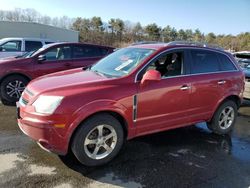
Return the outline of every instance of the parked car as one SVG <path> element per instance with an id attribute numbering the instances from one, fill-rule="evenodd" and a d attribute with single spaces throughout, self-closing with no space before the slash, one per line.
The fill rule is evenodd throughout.
<path id="1" fill-rule="evenodd" d="M 87 70 L 77 69 L 52 74 L 32 81 L 24 91 L 17 105 L 19 127 L 23 132 L 36 141 L 43 148 L 61 155 L 65 155 L 71 151 L 82 164 L 89 166 L 103 165 L 115 157 L 121 148 L 125 140 L 161 131 L 192 125 L 199 122 L 207 122 L 208 128 L 216 134 L 228 134 L 233 128 L 237 115 L 237 110 L 241 104 L 244 85 L 244 74 L 231 54 L 221 50 L 201 46 L 189 43 L 181 43 L 173 42 L 166 44 L 150 44 L 136 45 L 121 49 L 104 58 Z"/>
<path id="2" fill-rule="evenodd" d="M 245 76 L 245 90 L 243 94 L 243 96 L 244 98 L 249 100 L 250 98 L 250 66 L 248 67 L 244 70 Z"/>
<path id="3" fill-rule="evenodd" d="M 241 68 L 242 68 L 245 74 L 245 90 L 243 94 L 243 96 L 244 98 L 249 100 L 250 98 L 250 51 L 240 51 L 242 52 L 237 52 L 233 54 Z"/>
<path id="4" fill-rule="evenodd" d="M 48 39 L 30 38 L 4 38 L 0 40 L 0 59 L 3 58 L 20 56 L 24 55 L 27 52 L 29 52 L 37 50 L 43 46 L 44 45 L 49 44 L 55 42 L 53 41 Z"/>
<path id="5" fill-rule="evenodd" d="M 105 46 L 101 46 L 89 44 L 79 43 L 54 43 L 46 45 L 38 50 L 24 55 L 19 57 L 0 60 L 0 93 L 1 99 L 4 104 L 12 104 L 16 102 L 20 97 L 22 92 L 29 81 L 33 79 L 46 74 L 53 73 L 59 71 L 82 67 L 91 65 L 113 51 L 113 48 Z"/>

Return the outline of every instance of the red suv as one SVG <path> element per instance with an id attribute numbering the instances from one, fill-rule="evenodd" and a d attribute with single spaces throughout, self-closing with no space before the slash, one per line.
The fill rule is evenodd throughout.
<path id="1" fill-rule="evenodd" d="M 87 70 L 77 69 L 52 74 L 32 81 L 27 87 L 18 103 L 18 124 L 22 131 L 37 142 L 43 148 L 61 155 L 65 155 L 71 150 L 78 160 L 85 165 L 92 166 L 105 164 L 117 155 L 125 140 L 144 135 L 176 128 L 188 126 L 200 122 L 207 122 L 208 128 L 218 134 L 225 134 L 230 132 L 234 125 L 239 107 L 241 103 L 244 86 L 244 75 L 232 55 L 222 50 L 191 44 L 172 42 L 167 44 L 150 44 L 136 45 L 121 49 L 104 58 Z"/>
<path id="2" fill-rule="evenodd" d="M 113 48 L 104 46 L 100 46 L 88 44 L 78 43 L 55 43 L 53 44 L 46 45 L 37 51 L 28 53 L 20 57 L 4 59 L 0 60 L 0 97 L 4 104 L 8 104 L 15 103 L 20 97 L 22 92 L 29 81 L 33 79 L 43 75 L 60 71 L 70 69 L 91 65 L 113 51 Z"/>

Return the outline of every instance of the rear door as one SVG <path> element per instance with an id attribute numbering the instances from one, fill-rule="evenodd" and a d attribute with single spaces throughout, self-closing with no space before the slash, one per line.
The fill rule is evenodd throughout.
<path id="1" fill-rule="evenodd" d="M 89 45 L 74 45 L 73 48 L 73 56 L 74 62 L 72 66 L 76 68 L 79 67 L 86 67 L 95 63 L 109 53 L 108 49 L 106 49 L 101 47 Z"/>
<path id="2" fill-rule="evenodd" d="M 192 64 L 191 63 L 192 84 L 191 82 L 192 87 L 192 91 L 190 101 L 190 110 L 187 112 L 190 117 L 192 122 L 205 121 L 211 118 L 215 108 L 220 100 L 223 98 L 225 91 L 225 84 L 230 83 L 226 80 L 225 76 L 226 72 L 221 69 L 220 57 L 218 56 L 218 52 L 208 50 L 198 49 L 189 50 Z"/>
<path id="3" fill-rule="evenodd" d="M 138 95 L 136 96 L 137 104 L 137 115 L 135 119 L 138 132 L 138 134 L 144 134 L 148 132 L 153 132 L 158 131 L 163 129 L 167 129 L 184 125 L 188 124 L 189 120 L 187 116 L 187 112 L 189 109 L 191 87 L 190 79 L 187 67 L 187 56 L 185 50 L 179 50 L 175 51 L 167 52 L 155 60 L 149 65 L 145 71 L 149 69 L 153 69 L 158 70 L 161 74 L 163 78 L 159 81 L 149 81 L 142 85 L 138 82 Z M 177 67 L 173 62 L 174 54 L 177 54 L 178 63 Z"/>
<path id="4" fill-rule="evenodd" d="M 47 60 L 40 62 L 37 60 L 35 67 L 35 73 L 36 77 L 52 73 L 56 72 L 70 69 L 74 68 L 72 58 L 72 47 L 69 45 L 61 45 L 63 46 L 58 46 L 49 48 L 48 50 L 41 54 L 39 55 L 45 55 Z"/>

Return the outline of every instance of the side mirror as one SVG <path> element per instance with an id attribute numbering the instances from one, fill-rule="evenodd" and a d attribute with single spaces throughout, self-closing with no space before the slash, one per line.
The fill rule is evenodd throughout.
<path id="1" fill-rule="evenodd" d="M 4 48 L 0 47 L 0 52 L 4 50 L 2 49 Z"/>
<path id="2" fill-rule="evenodd" d="M 46 60 L 46 56 L 44 55 L 39 55 L 38 58 L 38 62 L 42 62 Z"/>
<path id="3" fill-rule="evenodd" d="M 161 75 L 159 71 L 155 70 L 148 70 L 143 76 L 142 81 L 141 79 L 141 83 L 144 84 L 145 81 L 157 81 L 161 80 Z"/>

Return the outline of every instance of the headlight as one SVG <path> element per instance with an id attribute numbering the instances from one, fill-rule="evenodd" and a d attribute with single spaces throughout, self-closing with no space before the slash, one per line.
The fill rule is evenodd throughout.
<path id="1" fill-rule="evenodd" d="M 37 100 L 32 104 L 34 107 L 36 112 L 44 114 L 53 114 L 56 109 L 60 104 L 63 98 L 62 96 L 41 96 L 43 95 L 39 96 Z"/>

